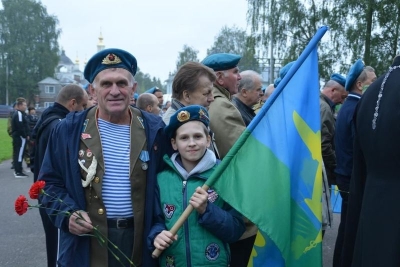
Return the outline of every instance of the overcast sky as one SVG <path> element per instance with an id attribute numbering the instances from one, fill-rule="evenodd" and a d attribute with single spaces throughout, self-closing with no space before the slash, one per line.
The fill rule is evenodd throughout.
<path id="1" fill-rule="evenodd" d="M 106 48 L 116 47 L 129 51 L 137 58 L 139 67 L 143 72 L 159 78 L 163 81 L 168 78 L 168 73 L 174 71 L 178 53 L 182 50 L 184 43 L 199 50 L 199 59 L 202 60 L 206 55 L 206 50 L 212 46 L 215 37 L 224 25 L 231 27 L 235 25 L 243 29 L 247 29 L 246 15 L 247 11 L 247 0 L 204 0 L 200 1 L 182 0 L 146 0 L 142 1 L 128 0 L 70 0 L 66 1 L 50 0 L 41 0 L 42 4 L 47 7 L 48 14 L 57 16 L 62 31 L 59 42 L 60 46 L 64 48 L 67 54 L 74 63 L 78 54 L 82 71 L 85 57 L 89 59 L 97 50 L 98 38 L 101 30 Z"/>

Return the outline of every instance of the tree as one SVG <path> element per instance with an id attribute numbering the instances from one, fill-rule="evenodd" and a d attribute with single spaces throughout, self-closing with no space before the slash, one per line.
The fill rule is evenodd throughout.
<path id="1" fill-rule="evenodd" d="M 176 71 L 183 65 L 187 62 L 191 61 L 198 62 L 199 62 L 198 55 L 199 51 L 194 49 L 194 48 L 189 46 L 185 44 L 183 47 L 183 51 L 179 52 L 178 57 L 176 63 Z"/>
<path id="2" fill-rule="evenodd" d="M 137 82 L 138 83 L 136 91 L 139 95 L 140 94 L 153 87 L 156 86 L 162 90 L 163 87 L 161 82 L 159 78 L 151 77 L 149 74 L 145 73 L 147 74 L 144 73 L 138 68 L 137 72 L 135 76 L 135 79 Z"/>
<path id="3" fill-rule="evenodd" d="M 247 35 L 245 31 L 240 29 L 235 26 L 231 28 L 224 26 L 216 37 L 213 46 L 209 49 L 207 49 L 207 56 L 216 53 L 228 53 L 237 54 L 242 56 L 238 66 L 240 70 L 253 70 L 259 72 L 260 70 L 260 66 L 255 53 L 255 39 L 252 37 Z"/>
<path id="4" fill-rule="evenodd" d="M 268 53 L 272 54 L 274 58 L 280 59 L 283 65 L 290 61 L 296 60 L 299 55 L 319 27 L 326 24 L 331 28 L 319 45 L 320 77 L 327 79 L 333 71 L 337 71 L 346 74 L 351 64 L 358 58 L 364 59 L 366 65 L 372 65 L 378 73 L 384 72 L 399 47 L 400 1 L 378 0 L 341 0 L 335 1 L 313 0 L 249 0 L 248 22 L 251 26 L 252 32 L 256 39 L 259 48 L 264 55 Z M 268 46 L 270 49 L 261 49 Z"/>
<path id="5" fill-rule="evenodd" d="M 39 93 L 38 82 L 48 76 L 52 77 L 56 66 L 59 60 L 58 51 L 59 53 L 58 38 L 61 30 L 57 28 L 58 21 L 55 16 L 48 15 L 46 8 L 39 2 L 32 0 L 2 0 L 3 10 L 0 10 L 0 73 L 0 102 L 5 102 L 6 67 L 8 67 L 8 87 L 10 102 L 17 97 L 22 96 L 28 99 L 33 99 L 34 95 Z"/>

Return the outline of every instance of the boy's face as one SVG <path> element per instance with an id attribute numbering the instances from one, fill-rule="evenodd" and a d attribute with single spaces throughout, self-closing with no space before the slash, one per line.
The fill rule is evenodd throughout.
<path id="1" fill-rule="evenodd" d="M 198 121 L 191 121 L 184 124 L 177 129 L 176 133 L 176 137 L 171 139 L 172 147 L 180 153 L 183 164 L 187 163 L 191 165 L 194 165 L 198 163 L 204 155 L 207 148 L 210 144 L 210 136 L 205 133 L 205 129 L 202 122 Z"/>

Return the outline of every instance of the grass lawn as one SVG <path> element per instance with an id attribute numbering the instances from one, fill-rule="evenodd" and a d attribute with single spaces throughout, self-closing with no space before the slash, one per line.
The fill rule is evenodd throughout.
<path id="1" fill-rule="evenodd" d="M 2 162 L 4 160 L 11 159 L 12 155 L 12 141 L 10 136 L 8 135 L 7 130 L 7 118 L 0 118 L 0 162 Z"/>

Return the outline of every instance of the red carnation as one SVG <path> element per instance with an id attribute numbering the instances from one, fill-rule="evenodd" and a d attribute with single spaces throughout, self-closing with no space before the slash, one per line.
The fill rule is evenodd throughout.
<path id="1" fill-rule="evenodd" d="M 26 197 L 22 195 L 21 195 L 16 199 L 15 204 L 15 210 L 17 214 L 21 216 L 22 215 L 27 212 L 28 206 L 28 201 Z"/>
<path id="2" fill-rule="evenodd" d="M 31 187 L 29 191 L 30 198 L 33 199 L 38 199 L 38 197 L 42 192 L 43 189 L 45 185 L 45 182 L 43 181 L 36 181 Z"/>

